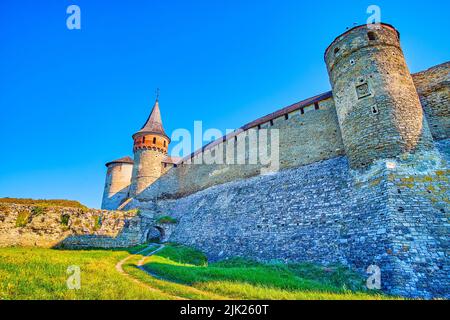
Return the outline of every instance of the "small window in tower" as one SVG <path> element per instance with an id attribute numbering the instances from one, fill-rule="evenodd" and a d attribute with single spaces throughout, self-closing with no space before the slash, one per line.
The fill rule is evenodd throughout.
<path id="1" fill-rule="evenodd" d="M 374 114 L 378 114 L 379 112 L 378 107 L 375 105 L 373 105 L 372 108 L 372 113 Z"/>
<path id="2" fill-rule="evenodd" d="M 153 140 L 153 144 L 156 144 L 156 137 L 154 137 Z"/>
<path id="3" fill-rule="evenodd" d="M 163 144 L 164 146 L 165 148 L 166 146 L 166 142 L 165 140 Z"/>
<path id="4" fill-rule="evenodd" d="M 142 142 L 145 143 L 145 135 L 142 139 Z"/>
<path id="5" fill-rule="evenodd" d="M 377 39 L 376 35 L 373 31 L 369 31 L 371 32 L 368 32 L 368 37 L 370 41 L 378 40 Z"/>
<path id="6" fill-rule="evenodd" d="M 340 50 L 340 48 L 336 47 L 334 50 L 334 54 L 336 55 Z"/>

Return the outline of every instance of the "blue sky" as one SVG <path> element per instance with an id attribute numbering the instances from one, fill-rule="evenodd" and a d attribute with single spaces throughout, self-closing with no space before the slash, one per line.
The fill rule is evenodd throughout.
<path id="1" fill-rule="evenodd" d="M 249 1 L 200 0 L 196 1 L 164 0 L 102 1 L 98 0 L 46 1 L 1 0 L 0 5 L 0 136 L 1 142 L 0 197 L 66 198 L 78 200 L 92 207 L 100 207 L 105 172 L 104 162 L 133 153 L 131 135 L 143 125 L 153 104 L 156 86 L 161 89 L 160 104 L 166 131 L 170 134 L 176 128 L 192 129 L 194 120 L 202 120 L 204 128 L 234 129 L 256 118 L 303 99 L 330 89 L 323 57 L 324 50 L 333 39 L 354 23 L 363 24 L 367 18 L 366 9 L 371 3 L 380 6 L 383 21 L 392 24 L 401 32 L 403 48 L 411 71 L 416 72 L 449 60 L 450 44 L 448 33 L 450 5 L 448 1 L 301 1 L 297 0 Z M 81 9 L 81 30 L 68 30 L 66 26 L 66 7 L 76 3 Z"/>

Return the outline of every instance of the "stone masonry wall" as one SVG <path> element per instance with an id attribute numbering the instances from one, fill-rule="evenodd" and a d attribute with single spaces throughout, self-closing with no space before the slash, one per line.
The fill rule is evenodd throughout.
<path id="1" fill-rule="evenodd" d="M 323 263 L 333 261 L 344 261 L 339 245 L 341 221 L 348 213 L 348 165 L 344 156 L 299 168 L 286 170 L 272 175 L 260 176 L 219 185 L 176 200 L 164 199 L 139 203 L 140 210 L 153 212 L 157 215 L 169 215 L 180 221 L 168 240 L 196 247 L 207 253 L 210 259 L 215 260 L 235 256 L 243 256 L 267 260 L 274 259 L 312 261 Z"/>
<path id="2" fill-rule="evenodd" d="M 103 196 L 102 203 L 102 208 L 108 210 L 114 210 L 118 208 L 129 196 L 129 189 L 131 182 L 131 178 L 132 174 L 133 166 L 132 164 L 124 163 L 114 163 L 109 165 L 107 172 Z"/>
<path id="3" fill-rule="evenodd" d="M 448 248 L 449 223 L 448 218 L 448 187 L 449 173 L 447 162 L 449 141 L 437 144 L 439 151 L 427 151 L 376 162 L 367 172 L 349 170 L 346 157 L 338 157 L 298 168 L 285 170 L 272 175 L 260 176 L 223 184 L 177 199 L 162 198 L 139 202 L 134 201 L 134 205 L 157 216 L 168 215 L 178 219 L 176 227 L 168 233 L 168 240 L 196 247 L 205 252 L 211 260 L 240 256 L 266 260 L 305 261 L 326 264 L 339 262 L 349 265 L 364 274 L 369 265 L 378 265 L 382 271 L 382 289 L 388 293 L 413 297 L 450 297 L 448 275 L 449 271 Z"/>
<path id="4" fill-rule="evenodd" d="M 342 155 L 344 151 L 334 107 L 333 100 L 329 98 L 318 102 L 318 111 L 313 104 L 305 107 L 303 113 L 299 110 L 289 113 L 287 119 L 283 116 L 261 125 L 260 129 L 269 129 L 269 143 L 271 134 L 270 129 L 277 129 L 279 133 L 279 161 L 281 170 L 309 164 Z M 141 200 L 151 199 L 157 197 L 175 198 L 194 193 L 212 186 L 232 181 L 260 175 L 263 166 L 259 160 L 257 164 L 249 164 L 249 150 L 256 147 L 249 144 L 248 131 L 238 135 L 237 140 L 246 135 L 246 152 L 240 152 L 234 140 L 221 143 L 212 149 L 216 156 L 220 150 L 224 150 L 222 154 L 225 162 L 227 156 L 231 154 L 235 164 L 195 164 L 198 158 L 211 156 L 211 149 L 203 152 L 196 156 L 191 164 L 182 164 L 170 170 L 135 198 Z M 254 127 L 253 131 L 259 140 L 259 131 Z M 236 164 L 243 159 L 246 164 Z"/>
<path id="5" fill-rule="evenodd" d="M 140 149 L 136 149 L 134 153 L 134 163 L 132 177 L 132 183 L 130 187 L 130 191 L 131 195 L 135 195 L 140 193 L 157 180 L 161 175 L 161 168 L 162 162 L 166 156 L 165 153 L 155 148 L 144 148 Z"/>
<path id="6" fill-rule="evenodd" d="M 325 56 L 341 131 L 346 152 L 352 168 L 365 168 L 378 159 L 394 157 L 405 152 L 414 152 L 421 149 L 432 148 L 432 139 L 413 80 L 406 64 L 400 44 L 397 31 L 390 26 L 381 25 L 379 29 L 372 30 L 365 26 L 356 27 L 334 41 L 327 51 Z"/>
<path id="7" fill-rule="evenodd" d="M 289 169 L 344 155 L 345 151 L 333 98 L 327 98 L 318 102 L 318 111 L 313 103 L 303 108 L 303 113 L 300 109 L 290 112 L 287 117 L 281 116 L 260 125 L 260 129 L 279 129 L 280 137 L 280 170 Z M 201 152 L 192 159 L 192 163 L 186 163 L 170 169 L 162 168 L 161 172 L 162 176 L 150 186 L 137 195 L 138 199 L 143 200 L 162 196 L 170 198 L 175 198 L 194 193 L 212 186 L 237 180 L 257 176 L 261 173 L 262 164 L 253 165 L 201 164 L 195 164 L 195 161 L 206 156 L 211 157 L 211 150 L 217 153 L 222 148 L 224 161 L 231 154 L 237 163 L 237 147 L 233 141 L 224 141 L 212 149 Z M 448 138 L 450 134 L 449 115 L 449 106 L 448 75 L 450 71 L 450 63 L 445 63 L 425 71 L 412 75 L 426 115 L 421 124 L 426 132 L 430 126 L 433 136 L 438 140 Z M 380 144 L 380 139 L 373 134 L 369 135 L 361 135 L 362 142 Z M 360 126 L 367 130 L 367 123 L 375 118 L 379 119 L 379 115 L 370 115 L 367 121 L 361 121 Z M 374 132 L 382 132 L 381 128 L 375 127 Z M 238 139 L 249 132 L 238 134 Z M 248 151 L 243 157 L 248 162 Z M 371 108 L 366 108 L 367 114 L 372 112 Z M 426 138 L 429 145 L 429 132 Z M 375 153 L 379 152 L 377 148 L 373 148 Z M 401 51 L 396 57 L 401 56 Z M 387 130 L 383 135 L 388 135 Z M 254 130 L 259 131 L 255 126 Z M 379 106 L 384 105 L 380 102 Z"/>

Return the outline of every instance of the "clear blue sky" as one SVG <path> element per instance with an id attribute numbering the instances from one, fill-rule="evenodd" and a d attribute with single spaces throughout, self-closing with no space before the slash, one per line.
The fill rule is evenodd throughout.
<path id="1" fill-rule="evenodd" d="M 165 0 L 102 1 L 98 0 L 46 1 L 1 0 L 0 5 L 0 132 L 1 141 L 0 197 L 66 198 L 78 200 L 92 207 L 99 207 L 104 183 L 105 161 L 132 154 L 132 135 L 145 121 L 153 103 L 155 87 L 161 87 L 160 101 L 165 129 L 169 134 L 176 128 L 192 128 L 194 120 L 202 120 L 204 128 L 236 128 L 256 118 L 303 99 L 330 89 L 323 58 L 324 50 L 333 39 L 354 23 L 365 23 L 367 5 L 376 4 L 382 8 L 382 20 L 397 27 L 402 35 L 402 43 L 411 71 L 416 72 L 449 60 L 449 1 L 309 1 L 289 0 L 285 1 Z M 66 7 L 71 4 L 79 5 L 82 12 L 82 28 L 79 32 L 66 29 Z"/>

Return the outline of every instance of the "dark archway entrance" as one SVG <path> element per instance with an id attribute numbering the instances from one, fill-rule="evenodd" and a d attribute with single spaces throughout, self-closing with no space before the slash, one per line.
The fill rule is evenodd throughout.
<path id="1" fill-rule="evenodd" d="M 147 242 L 152 243 L 160 243 L 164 241 L 165 239 L 165 232 L 163 228 L 157 226 L 153 226 L 147 231 L 146 240 Z"/>

